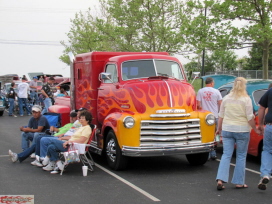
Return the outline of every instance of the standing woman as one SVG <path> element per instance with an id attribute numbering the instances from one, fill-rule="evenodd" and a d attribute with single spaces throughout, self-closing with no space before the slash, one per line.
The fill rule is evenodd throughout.
<path id="1" fill-rule="evenodd" d="M 223 183 L 228 183 L 229 176 L 230 160 L 231 160 L 235 145 L 236 143 L 236 165 L 234 170 L 233 177 L 231 183 L 235 184 L 237 189 L 245 188 L 249 187 L 245 183 L 245 172 L 246 158 L 251 128 L 253 128 L 255 132 L 259 134 L 259 130 L 256 129 L 253 112 L 252 102 L 246 91 L 246 79 L 242 77 L 237 77 L 234 82 L 233 88 L 230 93 L 225 97 L 223 99 L 220 109 L 219 115 L 218 126 L 216 134 L 221 134 L 223 141 L 223 154 L 220 162 L 216 179 L 217 183 L 217 190 L 223 190 L 224 188 Z"/>
<path id="2" fill-rule="evenodd" d="M 12 81 L 11 86 L 8 92 L 9 108 L 9 116 L 13 116 L 14 115 L 13 111 L 14 113 L 14 103 L 16 94 L 14 89 L 15 87 L 15 83 L 13 82 Z"/>

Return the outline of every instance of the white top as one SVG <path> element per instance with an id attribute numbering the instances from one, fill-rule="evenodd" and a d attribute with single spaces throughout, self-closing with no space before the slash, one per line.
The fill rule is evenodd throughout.
<path id="1" fill-rule="evenodd" d="M 29 90 L 29 85 L 25 82 L 21 82 L 23 83 L 19 83 L 18 86 L 18 97 L 21 98 L 26 98 L 29 96 L 27 95 Z"/>
<path id="2" fill-rule="evenodd" d="M 212 112 L 217 119 L 218 117 L 219 108 L 218 105 L 218 101 L 222 100 L 222 97 L 219 91 L 216 89 L 212 87 L 205 87 L 201 89 L 200 89 L 197 94 L 197 98 L 196 99 L 201 102 L 202 109 L 205 110 Z"/>
<path id="3" fill-rule="evenodd" d="M 251 128 L 248 122 L 249 121 L 254 117 L 252 103 L 250 97 L 241 97 L 237 99 L 235 99 L 230 95 L 226 95 L 223 100 L 220 108 L 219 117 L 223 118 L 222 129 L 222 130 L 232 132 L 248 132 L 252 129 Z"/>

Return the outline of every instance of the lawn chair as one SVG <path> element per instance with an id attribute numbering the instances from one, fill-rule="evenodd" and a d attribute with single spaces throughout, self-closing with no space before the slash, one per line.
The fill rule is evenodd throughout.
<path id="1" fill-rule="evenodd" d="M 82 161 L 83 166 L 88 166 L 88 170 L 90 171 L 94 171 L 93 167 L 95 164 L 91 155 L 89 151 L 89 149 L 91 142 L 95 135 L 97 127 L 95 126 L 97 125 L 90 125 L 92 128 L 92 132 L 90 136 L 89 141 L 85 144 L 74 143 L 74 147 L 79 151 L 79 156 L 81 163 Z M 67 167 L 68 163 L 66 160 L 66 159 L 64 156 L 65 160 L 64 165 L 65 166 Z M 63 173 L 63 169 L 60 174 L 61 176 Z M 64 152 L 60 153 L 63 155 L 64 155 Z"/>
<path id="2" fill-rule="evenodd" d="M 61 126 L 61 118 L 59 113 L 51 113 L 47 112 L 49 113 L 44 113 L 43 116 L 47 118 L 48 121 L 50 126 L 59 127 Z"/>

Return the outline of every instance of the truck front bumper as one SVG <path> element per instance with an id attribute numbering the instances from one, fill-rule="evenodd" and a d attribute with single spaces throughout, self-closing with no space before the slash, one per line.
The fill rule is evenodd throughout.
<path id="1" fill-rule="evenodd" d="M 149 147 L 137 147 L 123 146 L 122 149 L 122 154 L 126 156 L 135 157 L 157 156 L 177 155 L 180 154 L 193 154 L 209 152 L 214 146 L 214 142 L 209 142 L 211 143 L 203 143 L 196 145 L 175 146 L 161 146 L 153 147 L 155 146 Z"/>

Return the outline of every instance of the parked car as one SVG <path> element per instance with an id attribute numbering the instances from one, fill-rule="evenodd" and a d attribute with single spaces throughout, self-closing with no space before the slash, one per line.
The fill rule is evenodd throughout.
<path id="1" fill-rule="evenodd" d="M 258 104 L 260 99 L 268 89 L 269 86 L 272 81 L 272 80 L 259 80 L 250 79 L 247 83 L 246 90 L 252 101 L 254 116 L 255 114 L 255 121 L 258 126 L 258 114 L 259 106 Z M 263 144 L 263 135 L 259 135 L 252 130 L 250 134 L 250 140 L 248 150 L 248 154 L 261 158 L 261 155 Z M 229 94 L 230 90 L 232 89 L 234 81 L 226 84 L 219 87 L 218 89 L 223 97 Z M 217 83 L 216 81 L 215 84 Z"/>

